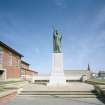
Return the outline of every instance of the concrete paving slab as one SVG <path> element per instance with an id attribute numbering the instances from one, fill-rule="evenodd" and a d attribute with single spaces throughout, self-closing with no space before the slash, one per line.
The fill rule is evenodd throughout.
<path id="1" fill-rule="evenodd" d="M 17 96 L 14 100 L 8 103 L 7 105 L 73 105 L 71 104 L 76 105 L 104 105 L 104 103 L 100 102 L 98 99 L 94 98 L 68 98 L 70 97 L 66 98 L 62 97 L 50 96 Z"/>
<path id="2" fill-rule="evenodd" d="M 40 83 L 40 85 L 34 84 L 28 84 L 24 86 L 23 91 L 90 91 L 94 90 L 94 86 L 86 83 L 78 82 L 72 82 L 70 83 L 66 86 L 61 87 L 57 86 L 59 87 L 49 87 L 45 85 L 41 85 Z"/>
<path id="3" fill-rule="evenodd" d="M 66 98 L 64 95 L 17 95 L 15 99 L 7 104 L 8 105 L 73 105 L 71 104 L 76 105 L 104 105 L 104 103 L 103 103 L 96 98 L 97 97 L 89 98 L 91 97 L 85 98 L 87 97 L 83 98 L 85 97 L 79 98 L 71 98 L 69 94 Z M 46 86 L 42 85 L 32 84 L 28 84 L 24 86 L 23 91 L 41 91 L 39 92 L 43 91 L 41 92 L 48 91 L 90 91 L 94 90 L 94 86 L 84 83 L 74 82 L 76 83 L 70 83 L 68 87 L 57 87 L 59 88 L 54 87 L 50 88 Z"/>

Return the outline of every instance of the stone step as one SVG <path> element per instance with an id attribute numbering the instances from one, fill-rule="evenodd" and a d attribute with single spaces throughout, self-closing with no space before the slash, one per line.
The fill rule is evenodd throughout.
<path id="1" fill-rule="evenodd" d="M 25 96 L 23 95 L 28 96 L 38 96 L 36 97 L 41 96 L 45 96 L 43 97 L 48 96 L 56 97 L 65 98 L 96 98 L 98 96 L 94 95 L 55 95 L 51 94 L 51 95 L 46 94 L 48 95 L 43 94 L 45 95 L 41 95 L 31 94 L 32 95 L 28 94 L 18 94 L 21 96 Z"/>
<path id="2" fill-rule="evenodd" d="M 94 95 L 61 95 L 59 96 L 58 94 L 58 97 L 69 98 L 96 98 L 98 96 Z M 57 96 L 56 95 L 56 97 L 57 97 Z"/>
<path id="3" fill-rule="evenodd" d="M 20 95 L 97 95 L 97 93 L 96 92 L 86 91 L 22 91 L 21 90 Z"/>

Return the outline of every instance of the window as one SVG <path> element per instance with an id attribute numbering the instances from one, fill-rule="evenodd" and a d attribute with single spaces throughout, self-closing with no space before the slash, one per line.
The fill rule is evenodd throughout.
<path id="1" fill-rule="evenodd" d="M 23 69 L 21 69 L 21 75 L 25 75 L 25 70 Z"/>
<path id="2" fill-rule="evenodd" d="M 0 64 L 4 63 L 3 62 L 3 50 L 0 46 Z"/>
<path id="3" fill-rule="evenodd" d="M 20 67 L 20 59 L 18 59 L 17 62 L 17 66 Z"/>
<path id="4" fill-rule="evenodd" d="M 9 65 L 12 65 L 12 52 L 9 52 Z"/>

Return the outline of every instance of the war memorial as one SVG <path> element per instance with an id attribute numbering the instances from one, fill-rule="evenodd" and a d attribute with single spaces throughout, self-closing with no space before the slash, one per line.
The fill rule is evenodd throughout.
<path id="1" fill-rule="evenodd" d="M 66 85 L 66 80 L 64 76 L 63 61 L 63 53 L 61 51 L 61 43 L 62 37 L 57 30 L 54 30 L 53 35 L 53 47 L 52 62 L 52 70 L 49 83 L 48 85 L 51 86 L 57 86 L 62 85 L 60 86 L 64 85 L 62 86 Z"/>
<path id="2" fill-rule="evenodd" d="M 97 94 L 96 94 L 94 86 L 90 84 L 84 82 L 87 78 L 86 79 L 86 75 L 83 77 L 84 81 L 79 82 L 75 81 L 76 82 L 71 81 L 68 83 L 64 73 L 63 62 L 63 52 L 61 48 L 62 37 L 58 30 L 54 30 L 53 33 L 53 45 L 52 62 L 52 68 L 50 76 L 46 80 L 48 79 L 49 81 L 43 84 L 44 83 L 36 83 L 35 80 L 38 80 L 39 77 L 33 79 L 31 83 L 27 83 L 22 87 L 18 90 L 18 94 L 16 96 L 14 100 L 7 104 L 10 105 L 55 105 L 53 104 L 62 105 L 73 105 L 71 104 L 78 105 L 104 105 L 102 102 L 97 99 Z M 68 75 L 68 72 L 67 73 Z"/>

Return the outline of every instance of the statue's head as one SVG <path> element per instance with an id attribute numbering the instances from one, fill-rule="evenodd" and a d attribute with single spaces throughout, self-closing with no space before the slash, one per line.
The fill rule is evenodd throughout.
<path id="1" fill-rule="evenodd" d="M 56 32 L 56 35 L 60 34 L 59 33 L 57 29 L 55 32 Z"/>
<path id="2" fill-rule="evenodd" d="M 53 33 L 53 35 L 60 36 L 60 34 L 58 30 L 54 28 Z"/>

